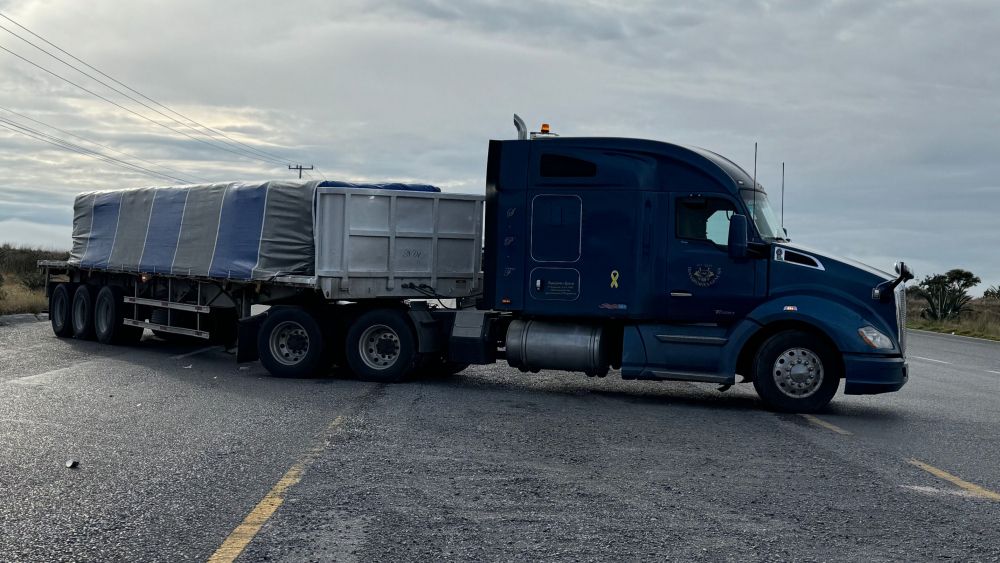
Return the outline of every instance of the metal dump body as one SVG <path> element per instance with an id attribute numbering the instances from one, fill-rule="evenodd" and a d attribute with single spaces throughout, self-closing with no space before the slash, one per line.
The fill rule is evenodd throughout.
<path id="1" fill-rule="evenodd" d="M 397 298 L 438 296 L 463 297 L 480 292 L 483 196 L 444 194 L 432 186 L 404 184 L 352 184 L 341 182 L 301 182 L 265 181 L 131 189 L 79 194 L 74 204 L 73 247 L 68 264 L 86 270 L 149 274 L 196 279 L 316 287 L 329 299 Z"/>
<path id="2" fill-rule="evenodd" d="M 319 187 L 316 192 L 315 217 L 316 277 L 324 295 L 330 299 L 355 299 L 385 297 L 429 296 L 462 297 L 480 293 L 482 285 L 481 267 L 484 196 L 430 192 L 353 189 Z"/>

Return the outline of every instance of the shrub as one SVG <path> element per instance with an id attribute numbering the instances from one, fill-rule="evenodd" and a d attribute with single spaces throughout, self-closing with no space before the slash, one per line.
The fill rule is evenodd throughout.
<path id="1" fill-rule="evenodd" d="M 972 300 L 967 291 L 982 281 L 970 271 L 959 269 L 953 269 L 944 274 L 936 274 L 927 276 L 916 288 L 917 295 L 925 300 L 928 306 L 921 311 L 921 317 L 933 321 L 940 321 L 956 319 L 969 310 L 969 304 Z"/>
<path id="2" fill-rule="evenodd" d="M 20 283 L 29 290 L 34 291 L 44 290 L 46 285 L 46 278 L 44 272 L 40 271 L 31 271 L 31 272 L 20 274 L 19 279 Z"/>

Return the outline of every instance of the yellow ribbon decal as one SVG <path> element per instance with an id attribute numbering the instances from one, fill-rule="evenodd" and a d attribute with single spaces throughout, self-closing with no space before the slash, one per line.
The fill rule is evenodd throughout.
<path id="1" fill-rule="evenodd" d="M 618 288 L 618 282 L 620 274 L 618 270 L 613 270 L 610 275 L 611 282 L 610 285 L 611 288 Z"/>

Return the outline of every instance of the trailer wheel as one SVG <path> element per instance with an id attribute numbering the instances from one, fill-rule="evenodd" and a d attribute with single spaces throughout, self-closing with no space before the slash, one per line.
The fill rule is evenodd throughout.
<path id="1" fill-rule="evenodd" d="M 73 335 L 72 315 L 73 285 L 66 283 L 60 283 L 53 288 L 49 301 L 49 315 L 53 333 L 58 337 L 68 337 Z"/>
<path id="2" fill-rule="evenodd" d="M 329 366 L 327 348 L 320 325 L 312 315 L 301 308 L 277 308 L 269 312 L 258 333 L 258 350 L 261 363 L 273 376 L 280 377 L 300 378 L 321 375 Z"/>
<path id="3" fill-rule="evenodd" d="M 379 382 L 398 382 L 411 373 L 417 360 L 416 339 L 404 312 L 392 309 L 376 309 L 363 314 L 352 323 L 347 333 L 345 345 L 346 360 L 351 369 L 361 380 Z"/>
<path id="4" fill-rule="evenodd" d="M 124 292 L 119 286 L 105 286 L 98 293 L 94 308 L 94 321 L 96 337 L 102 344 L 135 344 L 142 338 L 143 328 L 124 324 L 125 311 Z"/>
<path id="5" fill-rule="evenodd" d="M 74 337 L 78 339 L 90 340 L 94 339 L 95 334 L 94 329 L 94 304 L 96 291 L 94 287 L 86 284 L 82 284 L 75 290 L 72 303 L 72 325 Z"/>
<path id="6" fill-rule="evenodd" d="M 814 412 L 824 407 L 832 400 L 839 386 L 840 374 L 835 352 L 828 344 L 810 333 L 798 330 L 787 330 L 776 334 L 764 342 L 754 361 L 754 386 L 759 396 L 770 408 L 781 411 L 803 413 Z"/>

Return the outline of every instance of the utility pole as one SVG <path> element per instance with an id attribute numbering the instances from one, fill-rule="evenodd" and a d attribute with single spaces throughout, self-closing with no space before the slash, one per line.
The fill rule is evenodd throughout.
<path id="1" fill-rule="evenodd" d="M 298 176 L 301 180 L 303 170 L 313 170 L 315 166 L 311 165 L 305 168 L 301 165 L 291 166 L 293 165 L 288 165 L 288 170 L 298 170 Z"/>

